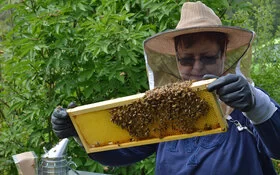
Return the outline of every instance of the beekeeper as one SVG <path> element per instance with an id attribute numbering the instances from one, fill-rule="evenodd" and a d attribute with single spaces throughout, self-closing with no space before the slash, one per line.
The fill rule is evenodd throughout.
<path id="1" fill-rule="evenodd" d="M 215 81 L 208 86 L 208 90 L 216 92 L 224 107 L 229 127 L 227 132 L 218 134 L 142 146 L 88 154 L 92 159 L 109 166 L 119 166 L 131 164 L 146 158 L 156 152 L 156 174 L 163 175 L 180 174 L 201 175 L 205 174 L 226 175 L 261 175 L 276 174 L 272 164 L 271 158 L 280 159 L 280 114 L 279 105 L 274 101 L 263 91 L 255 87 L 249 76 L 248 70 L 250 63 L 251 44 L 254 38 L 254 32 L 236 27 L 223 26 L 220 20 L 212 9 L 200 2 L 185 2 L 181 11 L 181 18 L 175 30 L 160 33 L 145 40 L 144 44 L 145 56 L 150 88 L 184 80 L 199 80 L 216 77 Z M 59 138 L 78 136 L 64 108 L 57 108 L 52 115 L 53 130 Z"/>

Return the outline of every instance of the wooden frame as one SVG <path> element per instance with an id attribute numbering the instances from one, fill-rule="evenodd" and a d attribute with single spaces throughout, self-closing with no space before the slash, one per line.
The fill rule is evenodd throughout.
<path id="1" fill-rule="evenodd" d="M 206 90 L 207 85 L 216 79 L 210 79 L 192 83 L 191 89 L 195 90 L 200 97 L 205 99 L 210 105 L 210 110 L 207 115 L 197 122 L 197 127 L 203 128 L 207 124 L 214 126 L 215 125 L 212 129 L 206 130 L 201 129 L 200 131 L 188 134 L 183 134 L 167 136 L 162 138 L 153 138 L 144 140 L 140 140 L 136 141 L 132 139 L 128 132 L 122 129 L 110 121 L 111 115 L 109 111 L 113 108 L 118 106 L 127 105 L 143 97 L 146 94 L 144 93 L 114 99 L 91 104 L 81 106 L 67 110 L 82 143 L 87 153 L 97 152 L 116 149 L 131 147 L 162 142 L 174 140 L 183 139 L 192 137 L 213 134 L 224 132 L 227 130 L 227 123 L 223 116 L 222 110 L 215 94 L 211 93 Z"/>

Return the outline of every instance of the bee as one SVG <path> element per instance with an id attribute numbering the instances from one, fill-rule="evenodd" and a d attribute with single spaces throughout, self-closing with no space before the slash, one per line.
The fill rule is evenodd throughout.
<path id="1" fill-rule="evenodd" d="M 150 129 L 155 133 L 157 131 L 159 139 L 171 134 L 167 132 L 168 128 L 171 128 L 171 130 L 177 130 L 181 133 L 190 133 L 196 130 L 195 126 L 195 122 L 201 117 L 205 115 L 209 110 L 209 106 L 207 102 L 203 99 L 198 96 L 195 91 L 190 88 L 192 81 L 187 81 L 185 82 L 181 82 L 170 84 L 163 86 L 155 88 L 146 92 L 143 98 L 136 101 L 131 104 L 114 108 L 109 112 L 112 114 L 111 121 L 129 132 L 130 136 L 136 140 L 140 139 L 144 139 L 151 138 L 151 133 L 149 127 L 154 129 Z"/>

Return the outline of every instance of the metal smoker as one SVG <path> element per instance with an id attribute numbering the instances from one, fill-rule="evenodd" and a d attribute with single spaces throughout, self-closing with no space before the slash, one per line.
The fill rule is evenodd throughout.
<path id="1" fill-rule="evenodd" d="M 41 158 L 41 160 L 39 168 L 39 175 L 67 175 L 69 170 L 70 170 L 68 163 L 66 159 L 66 153 L 65 155 L 66 149 L 69 141 L 66 137 L 65 139 L 63 139 L 54 147 L 44 154 Z"/>

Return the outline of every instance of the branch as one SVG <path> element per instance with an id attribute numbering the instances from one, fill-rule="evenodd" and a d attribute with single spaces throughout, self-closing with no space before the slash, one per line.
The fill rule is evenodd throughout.
<path id="1" fill-rule="evenodd" d="M 1 99 L 0 98 L 0 102 L 9 108 L 11 107 L 6 103 L 6 102 Z"/>
<path id="2" fill-rule="evenodd" d="M 221 12 L 220 19 L 222 19 L 223 18 L 227 10 L 227 8 L 226 8 Z"/>

